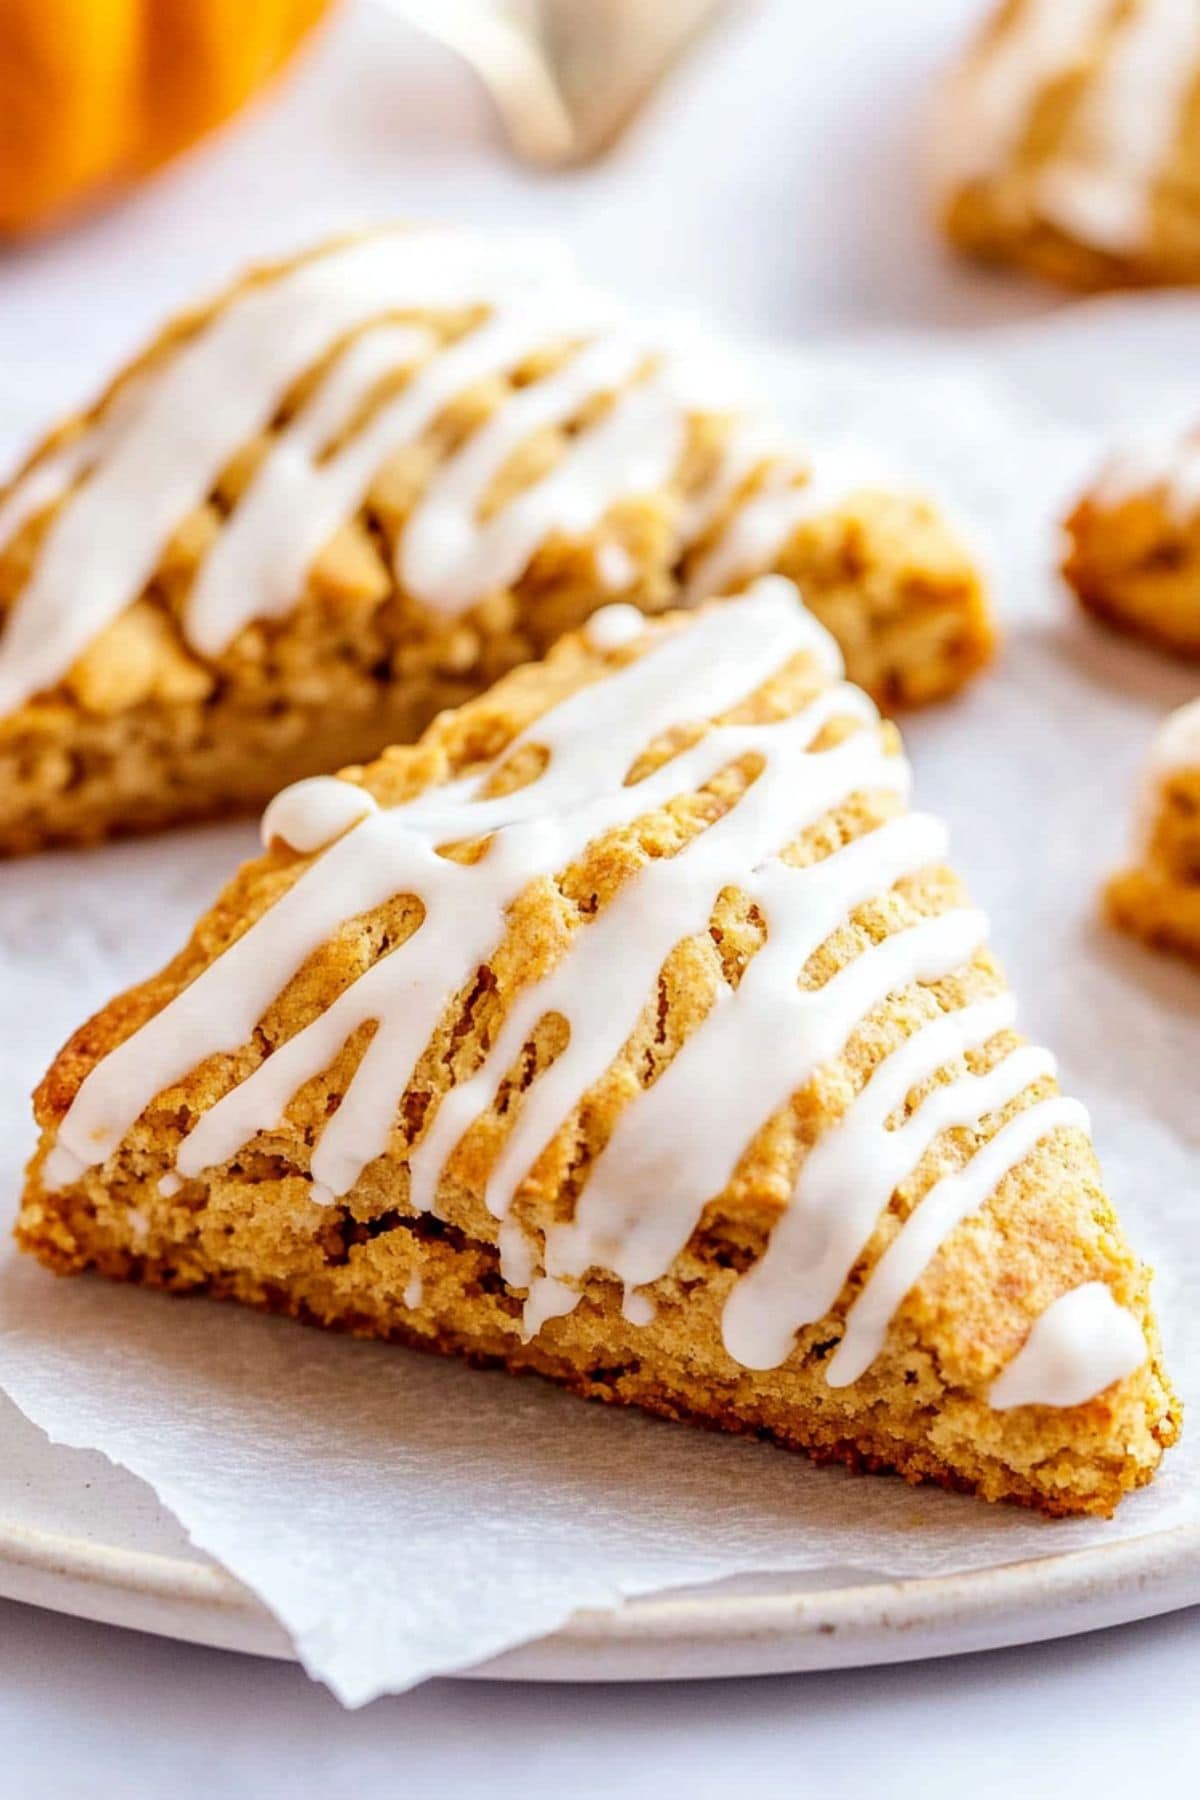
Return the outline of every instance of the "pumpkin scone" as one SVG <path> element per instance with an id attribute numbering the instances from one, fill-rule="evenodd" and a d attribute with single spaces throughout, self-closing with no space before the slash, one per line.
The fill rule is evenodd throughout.
<path id="1" fill-rule="evenodd" d="M 1111 922 L 1157 949 L 1177 954 L 1200 964 L 1200 700 L 1174 711 L 1160 729 L 1153 745 L 1145 778 L 1138 830 L 1138 860 L 1134 866 L 1113 878 L 1105 890 L 1105 909 Z"/>
<path id="2" fill-rule="evenodd" d="M 174 962 L 85 1025 L 58 1057 L 35 1099 L 41 1131 L 17 1227 L 21 1244 L 52 1267 L 227 1298 L 331 1327 L 551 1376 L 580 1394 L 766 1437 L 814 1456 L 1064 1513 L 1103 1513 L 1151 1477 L 1180 1423 L 1150 1307 L 1148 1271 L 1127 1245 L 1097 1168 L 1083 1108 L 1057 1091 L 1053 1059 L 1014 1034 L 1014 1002 L 932 817 L 908 810 L 909 773 L 896 731 L 842 675 L 836 646 L 782 578 L 765 579 L 743 596 L 649 623 L 628 604 L 600 610 L 585 629 L 374 764 L 286 789 L 264 815 L 265 855 L 242 869 Z"/>
<path id="3" fill-rule="evenodd" d="M 1186 660 L 1200 659 L 1200 434 L 1193 432 L 1178 440 L 1153 439 L 1114 455 L 1065 521 L 1067 548 L 1062 571 L 1086 610 L 1107 623 Z"/>
<path id="4" fill-rule="evenodd" d="M 1001 0 L 952 76 L 935 107 L 931 149 L 943 227 L 958 248 L 993 262 L 1018 264 L 1055 281 L 1086 288 L 1200 281 L 1200 10 L 1193 0 Z"/>
<path id="5" fill-rule="evenodd" d="M 528 240 L 433 229 L 388 229 L 322 246 L 303 258 L 252 273 L 221 298 L 175 320 L 89 411 L 50 436 L 0 498 L 0 853 L 78 842 L 259 806 L 284 783 L 413 739 L 437 712 L 467 698 L 617 597 L 650 614 L 778 569 L 801 582 L 812 607 L 840 637 L 854 675 L 884 702 L 923 701 L 952 691 L 991 654 L 988 607 L 972 560 L 928 500 L 889 492 L 835 491 L 742 412 L 713 353 L 681 332 L 655 333 L 582 286 L 554 251 Z"/>

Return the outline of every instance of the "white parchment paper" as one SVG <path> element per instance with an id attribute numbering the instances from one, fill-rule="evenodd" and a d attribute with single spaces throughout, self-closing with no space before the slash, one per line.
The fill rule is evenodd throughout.
<path id="1" fill-rule="evenodd" d="M 1131 1498 L 1113 1523 L 1053 1523 L 884 1480 L 856 1480 L 773 1450 L 586 1406 L 537 1382 L 483 1374 L 198 1302 L 186 1304 L 90 1281 L 60 1282 L 0 1251 L 0 1385 L 58 1443 L 98 1449 L 148 1481 L 194 1539 L 260 1595 L 291 1635 L 306 1666 L 351 1705 L 549 1632 L 579 1607 L 610 1605 L 622 1596 L 749 1572 L 842 1568 L 905 1576 L 962 1570 L 1148 1532 L 1199 1517 L 1200 1434 L 1190 1433 L 1149 1492 Z M 962 700 L 909 723 L 921 805 L 943 813 L 1022 996 L 1024 1028 L 1059 1052 L 1066 1085 L 1089 1105 L 1107 1175 L 1135 1242 L 1158 1266 L 1157 1298 L 1174 1372 L 1186 1396 L 1200 1392 L 1200 1107 L 1200 979 L 1108 934 L 1096 921 L 1097 886 L 1125 851 L 1139 764 L 1158 718 L 1196 691 L 1197 679 L 1084 623 L 1054 580 L 1055 519 L 1108 440 L 1146 421 L 1183 419 L 1196 405 L 1200 305 L 1190 300 L 1094 303 L 1038 324 L 950 342 L 897 338 L 758 357 L 778 408 L 803 435 L 856 440 L 931 482 L 969 524 L 993 570 L 1007 641 L 1001 663 Z M 164 960 L 255 838 L 241 826 L 0 867 L 0 1216 L 11 1212 L 33 1138 L 26 1096 L 63 1038 L 99 1003 Z"/>

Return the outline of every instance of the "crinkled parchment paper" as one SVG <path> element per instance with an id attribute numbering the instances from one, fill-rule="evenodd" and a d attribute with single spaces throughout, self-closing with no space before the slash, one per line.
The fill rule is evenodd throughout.
<path id="1" fill-rule="evenodd" d="M 59 1282 L 7 1252 L 0 1256 L 0 1383 L 56 1442 L 98 1449 L 148 1481 L 195 1541 L 259 1594 L 288 1630 L 307 1668 L 350 1704 L 480 1660 L 618 1597 L 745 1572 L 853 1567 L 897 1576 L 957 1571 L 1139 1534 L 1195 1518 L 1200 1434 L 1193 1429 L 1151 1490 L 1128 1501 L 1114 1523 L 1052 1523 L 883 1480 L 855 1480 L 779 1452 L 584 1405 L 537 1382 L 484 1374 L 199 1302 L 186 1304 L 90 1281 Z M 1148 418 L 1182 416 L 1200 359 L 1200 307 L 1167 300 L 1092 304 L 1040 324 L 938 344 L 909 337 L 764 358 L 776 402 L 805 436 L 853 437 L 931 482 L 972 526 L 993 569 L 1008 639 L 1002 662 L 960 702 L 912 720 L 908 732 L 922 806 L 943 812 L 1021 993 L 1025 1029 L 1058 1050 L 1067 1086 L 1089 1104 L 1106 1172 L 1134 1239 L 1158 1266 L 1157 1297 L 1175 1372 L 1186 1394 L 1200 1390 L 1200 1106 L 1200 980 L 1107 934 L 1095 920 L 1098 883 L 1125 851 L 1138 766 L 1157 719 L 1200 683 L 1141 650 L 1103 636 L 1079 618 L 1053 579 L 1056 515 L 1107 439 Z M 160 964 L 254 839 L 249 827 L 195 832 L 88 855 L 51 857 L 0 867 L 0 1205 L 12 1207 L 32 1135 L 26 1096 L 64 1036 L 111 993 Z"/>

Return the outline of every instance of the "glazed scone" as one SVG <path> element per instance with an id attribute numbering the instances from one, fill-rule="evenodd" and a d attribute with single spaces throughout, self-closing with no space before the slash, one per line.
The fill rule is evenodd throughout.
<path id="1" fill-rule="evenodd" d="M 1105 906 L 1110 922 L 1160 950 L 1174 953 L 1200 964 L 1200 700 L 1173 712 L 1156 736 L 1146 774 L 1138 830 L 1138 856 L 1135 865 L 1112 879 L 1105 891 Z"/>
<path id="2" fill-rule="evenodd" d="M 1105 622 L 1185 659 L 1200 659 L 1200 434 L 1190 433 L 1178 440 L 1158 439 L 1129 448 L 1112 458 L 1066 520 L 1067 551 L 1062 571 L 1084 607 Z"/>
<path id="3" fill-rule="evenodd" d="M 943 227 L 957 247 L 989 261 L 1022 265 L 1042 276 L 1080 288 L 1200 281 L 1200 10 L 1193 0 L 1002 0 L 951 77 L 935 108 L 931 152 Z"/>
<path id="4" fill-rule="evenodd" d="M 652 623 L 622 604 L 432 727 L 418 746 L 283 792 L 264 815 L 265 856 L 242 869 L 174 963 L 94 1017 L 61 1052 L 35 1100 L 41 1134 L 20 1213 L 19 1242 L 52 1267 L 235 1299 L 312 1322 L 551 1376 L 582 1394 L 771 1438 L 816 1456 L 1066 1513 L 1105 1512 L 1152 1475 L 1179 1422 L 1149 1303 L 1149 1273 L 1128 1247 L 1100 1179 L 1082 1107 L 1058 1094 L 1052 1059 L 1014 1035 L 1014 1003 L 931 817 L 907 810 L 908 771 L 896 732 L 841 675 L 834 642 L 775 577 L 741 597 Z"/>
<path id="5" fill-rule="evenodd" d="M 91 409 L 50 436 L 0 498 L 0 853 L 79 842 L 259 805 L 284 783 L 412 739 L 439 710 L 460 703 L 617 596 L 647 613 L 704 597 L 717 567 L 726 591 L 775 566 L 802 581 L 812 607 L 841 637 L 856 677 L 888 704 L 949 694 L 990 656 L 992 627 L 972 559 L 927 500 L 891 493 L 835 492 L 741 412 L 712 350 L 629 321 L 540 243 L 444 230 L 394 228 L 328 244 L 295 261 L 250 273 L 227 294 L 173 322 Z"/>

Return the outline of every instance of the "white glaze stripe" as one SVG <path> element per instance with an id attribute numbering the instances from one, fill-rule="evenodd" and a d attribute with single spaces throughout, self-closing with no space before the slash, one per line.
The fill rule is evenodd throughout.
<path id="1" fill-rule="evenodd" d="M 1091 1125 L 1084 1106 L 1074 1100 L 1056 1096 L 1022 1110 L 979 1149 L 960 1172 L 943 1178 L 927 1193 L 873 1269 L 867 1283 L 848 1316 L 845 1333 L 826 1372 L 831 1386 L 845 1386 L 857 1380 L 877 1357 L 891 1319 L 951 1231 L 989 1199 L 1000 1183 L 1045 1139 L 1064 1129 L 1088 1133 Z"/>
<path id="2" fill-rule="evenodd" d="M 951 88 L 939 122 L 941 133 L 935 144 L 942 179 L 948 183 L 980 179 L 999 170 L 1020 143 L 1036 99 L 1046 86 L 1082 60 L 1111 11 L 1113 0 L 1026 0 L 1002 34 L 988 32 Z"/>
<path id="3" fill-rule="evenodd" d="M 1191 432 L 1177 441 L 1159 437 L 1150 437 L 1129 444 L 1104 467 L 1096 483 L 1093 496 L 1095 504 L 1103 508 L 1118 506 L 1154 491 L 1162 490 L 1172 523 L 1185 526 L 1200 508 L 1200 437 Z"/>
<path id="4" fill-rule="evenodd" d="M 1134 251 L 1145 241 L 1154 186 L 1170 153 L 1185 100 L 1195 84 L 1200 53 L 1200 9 L 1195 0 L 1139 0 L 1120 25 L 1103 63 L 1069 123 L 1065 146 L 1039 177 L 1036 196 L 1040 211 L 1085 240 L 1117 253 Z"/>
<path id="5" fill-rule="evenodd" d="M 895 482 L 857 450 L 827 448 L 815 473 L 793 459 L 777 460 L 759 485 L 742 500 L 711 547 L 695 563 L 684 589 L 684 602 L 689 605 L 729 591 L 776 565 L 798 525 L 831 511 L 850 495 L 867 488 L 897 487 Z M 736 442 L 732 464 L 739 467 Z M 758 459 L 747 457 L 750 467 Z"/>
<path id="6" fill-rule="evenodd" d="M 405 588 L 435 610 L 459 612 L 479 594 L 517 580 L 537 547 L 555 529 L 580 537 L 591 529 L 619 497 L 659 488 L 667 481 L 683 453 L 686 407 L 671 367 L 630 389 L 598 423 L 581 434 L 551 472 L 480 524 L 479 508 L 491 481 L 520 444 L 539 429 L 567 422 L 592 397 L 622 388 L 649 354 L 649 344 L 614 334 L 586 347 L 559 372 L 513 396 L 441 470 L 411 516 L 398 544 L 397 572 Z"/>
<path id="7" fill-rule="evenodd" d="M 880 1214 L 939 1134 L 954 1125 L 974 1127 L 995 1100 L 995 1091 L 977 1078 L 959 1079 L 929 1095 L 911 1119 L 890 1131 L 886 1122 L 913 1089 L 1015 1023 L 1015 1002 L 1005 993 L 929 1021 L 903 1042 L 878 1067 L 840 1121 L 824 1133 L 805 1157 L 789 1207 L 772 1233 L 768 1248 L 735 1288 L 724 1310 L 723 1331 L 726 1346 L 738 1362 L 754 1368 L 773 1368 L 785 1360 L 797 1329 L 823 1318 L 836 1302 L 847 1273 L 866 1249 Z M 1004 1058 L 1000 1104 L 1016 1096 L 1030 1081 L 1053 1066 L 1044 1052 L 1027 1050 Z"/>
<path id="8" fill-rule="evenodd" d="M 1155 736 L 1151 756 L 1152 773 L 1160 778 L 1184 769 L 1200 769 L 1200 699 L 1178 708 L 1169 715 Z"/>
<path id="9" fill-rule="evenodd" d="M 795 973 L 807 958 L 794 949 L 815 950 L 834 926 L 817 933 L 833 912 L 836 890 L 822 864 L 803 872 L 781 865 L 747 888 L 777 928 L 750 965 L 736 993 L 725 991 L 658 1081 L 625 1113 L 589 1178 L 571 1223 L 551 1228 L 546 1247 L 547 1268 L 553 1274 L 581 1276 L 593 1267 L 607 1267 L 630 1285 L 644 1285 L 661 1277 L 691 1236 L 705 1203 L 723 1192 L 752 1137 L 842 1046 L 868 1012 L 913 982 L 938 979 L 961 967 L 982 944 L 983 916 L 967 909 L 895 933 L 857 958 L 816 993 L 795 988 Z M 841 888 L 853 907 L 889 885 L 870 874 L 870 852 L 854 856 L 860 885 Z M 744 993 L 754 971 L 766 958 L 767 966 Z M 849 860 L 853 845 L 830 861 Z M 815 902 L 810 926 L 805 901 Z"/>

